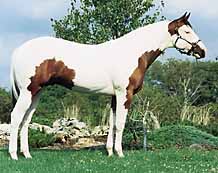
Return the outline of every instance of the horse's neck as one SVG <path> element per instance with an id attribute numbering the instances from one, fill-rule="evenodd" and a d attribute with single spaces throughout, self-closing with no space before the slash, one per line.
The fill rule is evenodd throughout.
<path id="1" fill-rule="evenodd" d="M 168 28 L 168 21 L 164 21 L 148 25 L 144 27 L 139 28 L 122 37 L 118 39 L 113 41 L 116 44 L 110 44 L 116 46 L 113 48 L 119 47 L 118 51 L 119 50 L 121 51 L 125 50 L 127 54 L 132 56 L 133 54 L 137 56 L 140 56 L 146 52 L 155 51 L 158 49 L 161 51 L 163 51 L 167 48 L 169 47 L 170 33 L 169 35 Z"/>
<path id="2" fill-rule="evenodd" d="M 168 31 L 168 26 L 169 22 L 167 21 L 162 21 L 164 22 L 160 22 L 146 26 L 137 31 L 136 31 L 138 35 L 138 40 L 144 41 L 144 43 L 141 48 L 143 51 L 139 59 L 139 64 L 137 65 L 141 66 L 141 69 L 145 69 L 142 71 L 146 71 L 149 67 L 161 54 L 167 48 L 171 46 L 170 35 Z M 140 63 L 143 59 L 144 63 Z"/>
<path id="3" fill-rule="evenodd" d="M 145 46 L 148 46 L 146 47 L 150 48 L 150 52 L 152 50 L 154 51 L 158 49 L 162 51 L 163 51 L 170 46 L 167 45 L 169 45 L 170 35 L 168 31 L 168 21 L 162 21 L 157 23 L 151 24 L 149 25 L 144 27 L 141 34 L 142 39 L 144 34 Z M 149 46 L 150 45 L 152 46 Z"/>

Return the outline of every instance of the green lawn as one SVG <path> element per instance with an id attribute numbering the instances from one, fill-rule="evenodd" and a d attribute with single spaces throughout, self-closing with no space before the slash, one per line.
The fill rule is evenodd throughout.
<path id="1" fill-rule="evenodd" d="M 12 161 L 9 157 L 6 150 L 0 150 L 0 173 L 62 173 L 79 172 L 83 173 L 88 172 L 97 172 L 101 173 L 106 172 L 111 173 L 120 172 L 134 172 L 141 173 L 139 172 L 150 173 L 187 173 L 185 172 L 194 173 L 203 173 L 218 172 L 218 151 L 197 151 L 185 149 L 181 150 L 172 149 L 170 150 L 162 150 L 153 152 L 151 151 L 147 152 L 141 151 L 125 151 L 126 157 L 124 158 L 119 158 L 115 156 L 108 158 L 104 150 L 84 150 L 78 151 L 68 150 L 68 151 L 34 150 L 32 152 L 33 159 L 27 160 L 20 156 L 18 161 Z"/>

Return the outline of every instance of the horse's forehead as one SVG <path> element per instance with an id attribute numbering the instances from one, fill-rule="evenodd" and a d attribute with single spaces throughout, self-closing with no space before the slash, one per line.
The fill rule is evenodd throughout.
<path id="1" fill-rule="evenodd" d="M 193 31 L 191 27 L 188 25 L 184 25 L 179 28 L 180 30 L 184 30 Z"/>

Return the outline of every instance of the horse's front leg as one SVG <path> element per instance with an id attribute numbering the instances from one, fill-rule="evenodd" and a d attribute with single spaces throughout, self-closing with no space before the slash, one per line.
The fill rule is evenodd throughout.
<path id="1" fill-rule="evenodd" d="M 113 149 L 114 135 L 115 125 L 116 109 L 116 96 L 112 96 L 111 105 L 110 115 L 109 122 L 109 131 L 107 140 L 106 149 L 107 147 L 108 156 L 112 156 L 113 154 Z"/>
<path id="2" fill-rule="evenodd" d="M 124 104 L 126 100 L 126 92 L 118 91 L 116 93 L 116 116 L 115 127 L 116 131 L 115 146 L 115 150 L 117 153 L 119 157 L 124 157 L 122 149 L 122 139 L 123 131 L 125 126 L 126 118 L 128 111 L 128 109 L 126 109 Z"/>

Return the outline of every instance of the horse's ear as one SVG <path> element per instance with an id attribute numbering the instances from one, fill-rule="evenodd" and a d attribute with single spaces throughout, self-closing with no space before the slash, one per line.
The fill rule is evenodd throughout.
<path id="1" fill-rule="evenodd" d="M 181 17 L 177 19 L 177 21 L 182 22 L 184 22 L 188 20 L 190 16 L 190 14 L 189 12 L 187 16 L 187 12 L 185 12 Z"/>
<path id="2" fill-rule="evenodd" d="M 172 35 L 174 34 L 179 30 L 177 29 L 185 24 L 188 24 L 189 23 L 188 20 L 190 16 L 190 13 L 186 14 L 188 13 L 186 11 L 180 18 L 176 19 L 171 22 L 170 21 L 169 27 L 169 31 L 171 34 Z"/>
<path id="3" fill-rule="evenodd" d="M 187 13 L 189 14 L 185 16 L 186 21 L 188 21 L 189 17 L 190 17 L 191 13 Z"/>
<path id="4" fill-rule="evenodd" d="M 186 18 L 187 12 L 185 12 L 182 17 L 179 18 L 182 19 Z"/>

